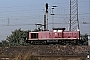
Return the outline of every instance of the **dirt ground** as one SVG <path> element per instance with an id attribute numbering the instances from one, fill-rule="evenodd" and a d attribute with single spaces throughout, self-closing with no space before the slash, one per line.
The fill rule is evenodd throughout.
<path id="1" fill-rule="evenodd" d="M 29 59 L 36 60 L 87 60 L 87 52 L 90 51 L 90 46 L 67 46 L 53 45 L 36 45 L 32 46 L 25 46 L 11 47 L 0 47 L 0 60 L 31 60 Z"/>

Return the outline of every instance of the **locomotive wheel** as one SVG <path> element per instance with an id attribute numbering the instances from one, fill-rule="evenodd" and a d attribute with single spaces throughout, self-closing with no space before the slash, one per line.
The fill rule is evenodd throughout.
<path id="1" fill-rule="evenodd" d="M 46 45 L 46 41 L 31 41 L 31 44 L 38 45 Z"/>

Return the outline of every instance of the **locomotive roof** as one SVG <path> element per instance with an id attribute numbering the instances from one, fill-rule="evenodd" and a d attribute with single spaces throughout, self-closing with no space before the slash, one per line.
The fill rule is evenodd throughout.
<path id="1" fill-rule="evenodd" d="M 65 30 L 65 28 L 53 28 L 53 30 Z"/>

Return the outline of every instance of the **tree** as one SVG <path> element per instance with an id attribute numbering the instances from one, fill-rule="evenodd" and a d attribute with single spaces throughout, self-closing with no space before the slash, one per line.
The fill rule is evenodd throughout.
<path id="1" fill-rule="evenodd" d="M 27 45 L 26 40 L 26 39 L 28 35 L 29 30 L 27 31 L 23 31 L 20 29 L 16 29 L 15 32 L 14 30 L 10 36 L 7 36 L 6 40 L 8 41 L 10 46 L 23 46 Z"/>
<path id="2" fill-rule="evenodd" d="M 86 33 L 85 35 L 81 35 L 80 38 L 80 42 L 81 44 L 79 45 L 86 45 L 87 47 L 88 43 L 88 35 Z"/>
<path id="3" fill-rule="evenodd" d="M 9 45 L 8 41 L 4 40 L 2 40 L 2 46 L 9 46 Z"/>
<path id="4" fill-rule="evenodd" d="M 0 47 L 3 46 L 2 42 L 0 42 Z"/>

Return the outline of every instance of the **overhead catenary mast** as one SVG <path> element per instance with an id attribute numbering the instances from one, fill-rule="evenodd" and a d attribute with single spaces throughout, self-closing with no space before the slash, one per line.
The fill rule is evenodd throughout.
<path id="1" fill-rule="evenodd" d="M 76 31 L 80 29 L 79 26 L 78 13 L 78 0 L 70 0 L 70 18 L 69 25 L 70 23 L 69 27 L 69 31 Z"/>
<path id="2" fill-rule="evenodd" d="M 69 27 L 69 31 L 71 31 L 71 0 L 70 1 L 70 16 Z"/>
<path id="3" fill-rule="evenodd" d="M 48 30 L 48 3 L 46 3 L 46 30 Z"/>
<path id="4" fill-rule="evenodd" d="M 46 9 L 44 17 L 44 30 L 48 30 L 48 3 L 46 3 L 45 7 L 46 5 Z"/>
<path id="5" fill-rule="evenodd" d="M 90 36 L 90 0 L 89 1 L 89 38 Z"/>

